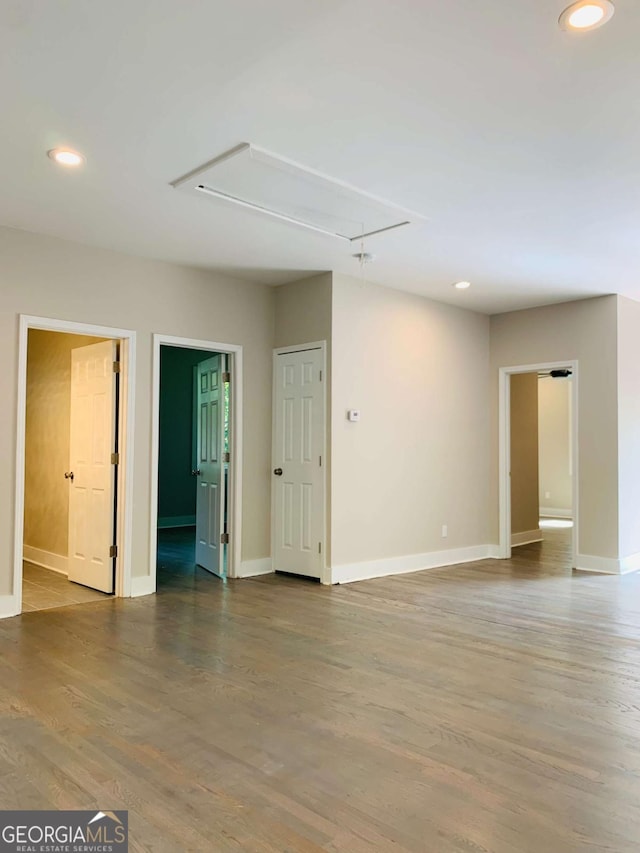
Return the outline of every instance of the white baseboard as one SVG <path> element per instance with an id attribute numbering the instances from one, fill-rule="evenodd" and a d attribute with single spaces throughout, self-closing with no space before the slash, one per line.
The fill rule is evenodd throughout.
<path id="1" fill-rule="evenodd" d="M 498 547 L 494 545 L 478 545 L 469 547 L 422 554 L 418 554 L 372 561 L 334 566 L 331 570 L 331 583 L 336 584 L 342 584 L 382 577 L 410 573 L 497 557 Z"/>
<path id="2" fill-rule="evenodd" d="M 131 597 L 139 597 L 156 593 L 156 586 L 155 579 L 147 575 L 140 577 L 131 577 Z"/>
<path id="3" fill-rule="evenodd" d="M 237 578 L 246 578 L 255 577 L 267 574 L 273 573 L 273 567 L 272 560 L 269 556 L 265 558 L 256 559 L 241 562 L 238 573 L 236 575 Z"/>
<path id="4" fill-rule="evenodd" d="M 157 524 L 158 529 L 170 528 L 187 527 L 195 526 L 196 522 L 196 515 L 186 515 L 188 516 L 160 517 L 159 516 Z"/>
<path id="5" fill-rule="evenodd" d="M 68 576 L 68 557 L 43 550 L 25 544 L 23 547 L 23 560 L 58 573 Z"/>
<path id="6" fill-rule="evenodd" d="M 0 619 L 12 617 L 20 614 L 20 606 L 18 600 L 18 596 L 10 595 L 0 596 Z"/>
<path id="7" fill-rule="evenodd" d="M 541 518 L 562 518 L 573 519 L 573 512 L 572 508 L 566 508 L 544 507 L 540 506 L 539 509 L 539 514 Z"/>
<path id="8" fill-rule="evenodd" d="M 620 574 L 629 574 L 640 570 L 640 553 L 636 553 L 620 559 Z"/>
<path id="9" fill-rule="evenodd" d="M 637 554 L 621 560 L 616 558 L 606 558 L 597 556 L 578 554 L 576 557 L 576 571 L 582 571 L 613 575 L 617 575 L 626 574 L 640 569 L 640 555 Z"/>
<path id="10" fill-rule="evenodd" d="M 511 538 L 511 546 L 515 547 L 542 541 L 543 537 L 542 531 L 538 528 L 533 530 L 512 533 Z"/>

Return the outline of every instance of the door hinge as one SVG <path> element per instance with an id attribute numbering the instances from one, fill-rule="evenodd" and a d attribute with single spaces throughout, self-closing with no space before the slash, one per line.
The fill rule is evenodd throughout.
<path id="1" fill-rule="evenodd" d="M 110 545 L 109 556 L 111 558 L 117 558 L 118 554 L 118 549 L 117 545 L 112 545 L 111 547 Z"/>
<path id="2" fill-rule="evenodd" d="M 322 552 L 322 544 L 320 541 L 318 544 L 318 553 L 321 554 Z"/>
<path id="3" fill-rule="evenodd" d="M 221 536 L 221 544 L 229 544 L 229 533 L 222 533 Z"/>
<path id="4" fill-rule="evenodd" d="M 323 372 L 321 369 L 319 372 L 319 381 L 322 381 L 323 376 Z"/>
<path id="5" fill-rule="evenodd" d="M 111 464 L 114 465 L 118 465 L 120 462 L 120 456 L 119 452 L 115 452 L 111 454 Z"/>
<path id="6" fill-rule="evenodd" d="M 320 454 L 319 459 L 319 465 L 321 468 L 322 464 L 322 457 Z"/>
<path id="7" fill-rule="evenodd" d="M 117 374 L 121 373 L 121 363 L 118 361 L 114 361 L 113 364 L 113 372 Z"/>
<path id="8" fill-rule="evenodd" d="M 226 383 L 230 382 L 231 378 L 230 372 L 226 371 L 222 373 L 222 380 L 225 384 Z"/>
<path id="9" fill-rule="evenodd" d="M 225 463 L 229 463 L 230 461 L 230 454 L 229 452 L 225 452 L 223 455 L 223 462 Z"/>

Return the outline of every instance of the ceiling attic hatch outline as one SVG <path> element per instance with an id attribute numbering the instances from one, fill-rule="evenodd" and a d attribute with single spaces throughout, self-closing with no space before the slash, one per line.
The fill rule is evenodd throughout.
<path id="1" fill-rule="evenodd" d="M 200 194 L 268 216 L 284 222 L 351 243 L 398 229 L 424 219 L 422 215 L 359 189 L 349 184 L 249 143 L 241 143 L 172 182 L 171 186 Z"/>

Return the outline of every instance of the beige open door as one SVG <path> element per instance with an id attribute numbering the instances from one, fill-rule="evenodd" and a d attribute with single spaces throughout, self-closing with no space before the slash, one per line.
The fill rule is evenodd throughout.
<path id="1" fill-rule="evenodd" d="M 196 468 L 193 472 L 198 478 L 196 505 L 196 563 L 203 568 L 219 576 L 224 577 L 224 551 L 223 546 L 225 491 L 224 466 L 224 356 L 216 355 L 197 365 L 197 398 L 196 415 L 197 421 Z"/>
<path id="2" fill-rule="evenodd" d="M 113 365 L 116 360 L 117 346 L 116 341 L 106 341 L 72 350 L 71 370 L 70 467 L 66 475 L 70 485 L 69 518 L 69 549 L 68 572 L 69 580 L 107 593 L 114 593 L 114 557 L 111 552 L 114 541 L 115 507 L 115 466 L 111 458 L 115 448 L 116 426 L 116 376 Z"/>

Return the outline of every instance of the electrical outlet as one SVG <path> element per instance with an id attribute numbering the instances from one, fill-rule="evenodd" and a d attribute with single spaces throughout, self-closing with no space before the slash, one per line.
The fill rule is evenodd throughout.
<path id="1" fill-rule="evenodd" d="M 448 526 L 445 524 L 443 524 L 442 527 L 442 538 L 447 538 L 448 536 Z"/>

